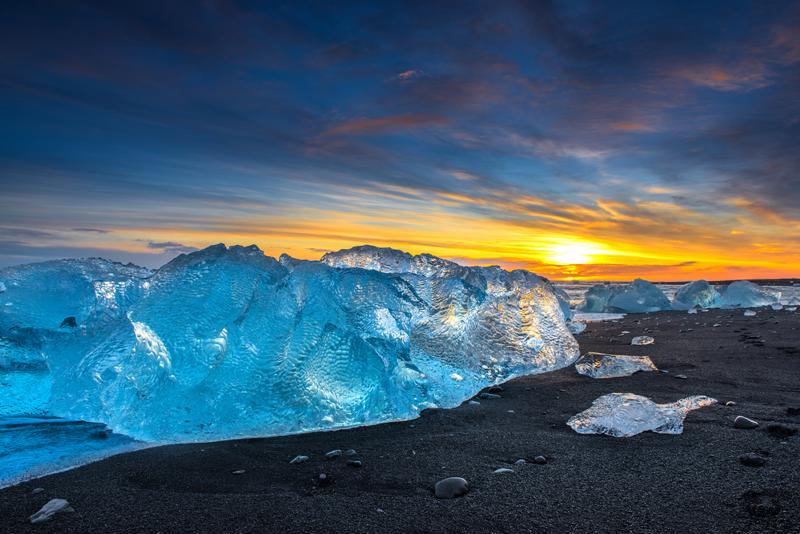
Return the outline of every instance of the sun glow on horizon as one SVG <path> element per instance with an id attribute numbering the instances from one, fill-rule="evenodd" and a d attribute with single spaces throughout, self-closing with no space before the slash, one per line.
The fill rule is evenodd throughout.
<path id="1" fill-rule="evenodd" d="M 595 255 L 606 252 L 596 244 L 575 240 L 577 241 L 566 241 L 560 242 L 548 247 L 544 251 L 544 259 L 549 262 L 556 265 L 583 265 L 592 263 Z"/>

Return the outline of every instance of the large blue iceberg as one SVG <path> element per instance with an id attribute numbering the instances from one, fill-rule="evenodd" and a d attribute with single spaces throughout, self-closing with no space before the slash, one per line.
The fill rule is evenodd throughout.
<path id="1" fill-rule="evenodd" d="M 726 308 L 743 308 L 767 306 L 780 303 L 781 292 L 746 281 L 736 281 L 724 288 L 721 294 L 720 302 L 720 306 Z"/>
<path id="2" fill-rule="evenodd" d="M 594 313 L 640 313 L 667 310 L 671 309 L 670 302 L 661 290 L 652 283 L 637 278 L 631 284 L 621 285 L 599 284 L 592 287 L 586 292 L 583 302 L 578 307 L 579 311 Z"/>
<path id="3" fill-rule="evenodd" d="M 147 441 L 189 441 L 287 433 L 341 427 L 414 417 L 425 407 L 457 405 L 483 387 L 520 375 L 557 369 L 575 362 L 579 347 L 567 328 L 561 304 L 549 282 L 527 271 L 505 271 L 496 267 L 465 267 L 430 255 L 413 256 L 394 250 L 363 247 L 326 255 L 323 261 L 300 261 L 283 255 L 280 262 L 263 254 L 258 248 L 217 245 L 192 254 L 180 256 L 155 272 L 101 260 L 65 260 L 0 269 L 0 415 L 43 414 L 105 423 L 114 430 Z"/>
<path id="4" fill-rule="evenodd" d="M 697 280 L 683 285 L 677 290 L 673 299 L 673 308 L 678 309 L 687 309 L 698 306 L 702 308 L 719 308 L 721 296 L 717 289 L 704 280 Z"/>

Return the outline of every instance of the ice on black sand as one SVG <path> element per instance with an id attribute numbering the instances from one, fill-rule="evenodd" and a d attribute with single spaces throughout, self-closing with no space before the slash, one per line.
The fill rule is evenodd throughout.
<path id="1" fill-rule="evenodd" d="M 74 509 L 69 504 L 68 500 L 56 498 L 49 501 L 37 512 L 30 516 L 30 522 L 33 524 L 41 523 L 49 520 L 56 514 L 62 512 L 74 512 Z"/>

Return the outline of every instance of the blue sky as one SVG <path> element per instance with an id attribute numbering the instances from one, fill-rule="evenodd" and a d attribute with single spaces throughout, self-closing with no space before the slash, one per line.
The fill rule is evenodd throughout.
<path id="1" fill-rule="evenodd" d="M 800 149 L 800 5 L 796 2 L 133 2 L 31 2 L 7 2 L 0 23 L 0 114 L 0 265 L 68 256 L 98 255 L 157 266 L 176 254 L 220 241 L 258 244 L 269 253 L 318 258 L 321 251 L 369 242 L 481 263 L 525 266 L 552 276 L 627 277 L 634 270 L 659 277 L 796 275 L 800 262 Z"/>

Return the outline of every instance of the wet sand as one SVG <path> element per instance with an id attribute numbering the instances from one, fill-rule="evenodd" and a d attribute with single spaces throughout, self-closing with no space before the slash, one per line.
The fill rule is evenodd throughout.
<path id="1" fill-rule="evenodd" d="M 552 373 L 521 378 L 504 385 L 501 397 L 449 410 L 427 411 L 417 420 L 356 429 L 273 438 L 159 447 L 120 455 L 67 472 L 52 475 L 0 491 L 0 532 L 215 532 L 389 532 L 676 532 L 800 532 L 800 433 L 790 436 L 768 431 L 769 423 L 781 423 L 791 431 L 800 425 L 800 313 L 759 309 L 757 317 L 744 317 L 741 310 L 630 315 L 616 322 L 592 323 L 579 338 L 582 350 L 650 356 L 663 373 L 639 373 L 630 377 L 600 380 L 580 376 L 571 367 Z M 716 397 L 721 404 L 689 413 L 683 435 L 644 434 L 627 438 L 575 434 L 564 422 L 608 392 L 632 392 L 666 403 L 697 393 Z M 444 501 L 433 497 L 434 482 L 453 475 L 468 479 L 471 491 L 463 497 Z M 57 515 L 47 523 L 32 526 L 27 519 L 51 498 L 66 498 L 76 511 Z M 346 466 L 345 457 L 327 461 L 322 454 L 333 449 L 356 449 L 363 467 Z M 747 467 L 738 461 L 739 456 L 752 451 L 766 458 L 764 467 Z M 755 430 L 735 429 L 732 420 L 739 414 L 755 419 L 761 425 Z M 657 343 L 650 346 L 630 346 L 634 335 L 652 335 Z M 302 453 L 311 459 L 291 466 L 289 460 Z M 493 474 L 500 467 L 512 468 L 515 473 Z M 546 465 L 532 463 L 539 454 L 547 458 Z M 327 473 L 330 483 L 320 484 L 319 473 Z M 525 466 L 513 465 L 520 457 L 529 460 Z"/>

